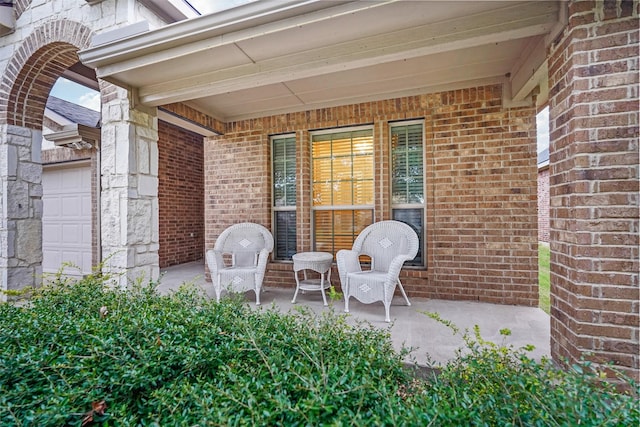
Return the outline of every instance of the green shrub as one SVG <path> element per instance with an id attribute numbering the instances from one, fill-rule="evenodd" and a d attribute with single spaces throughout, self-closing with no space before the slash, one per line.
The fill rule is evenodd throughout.
<path id="1" fill-rule="evenodd" d="M 423 420 L 446 426 L 473 425 L 505 426 L 510 425 L 535 426 L 621 426 L 640 425 L 640 412 L 637 404 L 638 388 L 629 378 L 629 392 L 625 394 L 619 393 L 614 384 L 602 380 L 601 373 L 590 368 L 589 364 L 576 365 L 567 372 L 557 369 L 549 359 L 536 361 L 526 356 L 533 346 L 516 349 L 512 346 L 500 345 L 483 340 L 477 325 L 472 332 L 464 331 L 463 336 L 466 346 L 458 352 L 458 357 L 447 363 L 438 376 L 424 385 L 421 395 L 431 401 L 423 415 Z M 451 327 L 456 335 L 459 331 L 436 314 L 426 313 L 431 317 Z M 507 328 L 499 332 L 506 337 L 511 333 Z"/>
<path id="2" fill-rule="evenodd" d="M 387 333 L 372 327 L 348 327 L 341 316 L 317 316 L 302 312 L 287 316 L 274 310 L 256 310 L 236 299 L 228 299 L 219 305 L 207 300 L 192 289 L 185 288 L 170 296 L 160 296 L 149 286 L 137 286 L 127 292 L 104 287 L 98 278 L 90 278 L 74 285 L 63 283 L 36 293 L 28 307 L 0 306 L 0 425 L 80 425 L 84 417 L 93 417 L 94 421 L 106 420 L 112 425 L 308 425 L 328 424 L 338 420 L 353 420 L 357 423 L 397 423 L 394 408 L 400 406 L 397 389 L 409 377 L 402 363 L 403 356 L 394 352 Z M 105 415 L 99 404 L 106 402 Z M 92 413 L 93 404 L 99 409 Z"/>
<path id="3" fill-rule="evenodd" d="M 29 302 L 20 306 L 0 303 L 0 425 L 22 426 L 99 425 L 108 426 L 317 425 L 575 425 L 637 425 L 640 417 L 633 396 L 619 393 L 587 372 L 561 372 L 548 363 L 538 364 L 514 350 L 484 342 L 478 334 L 460 356 L 442 368 L 437 376 L 419 377 L 403 363 L 408 354 L 393 350 L 388 332 L 367 325 L 347 326 L 344 317 L 332 314 L 318 316 L 301 309 L 287 316 L 274 309 L 255 310 L 238 298 L 228 298 L 217 305 L 192 288 L 184 287 L 171 296 L 159 296 L 151 283 L 125 291 L 107 288 L 100 277 L 92 276 L 73 285 L 58 279 L 54 286 L 35 291 Z"/>

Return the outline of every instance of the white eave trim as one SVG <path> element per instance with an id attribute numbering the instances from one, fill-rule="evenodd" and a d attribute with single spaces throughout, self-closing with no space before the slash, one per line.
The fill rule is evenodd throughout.
<path id="1" fill-rule="evenodd" d="M 159 119 L 195 133 L 205 137 L 209 137 L 219 135 L 221 135 L 221 133 L 215 130 L 205 126 L 193 121 L 187 119 L 172 112 L 159 107 L 158 110 L 158 117 Z"/>
<path id="2" fill-rule="evenodd" d="M 342 2 L 338 1 L 330 3 L 335 6 L 300 15 L 294 16 L 281 20 L 290 10 L 316 3 L 322 0 L 261 0 L 223 11 L 179 22 L 147 32 L 122 39 L 115 40 L 80 51 L 79 56 L 84 65 L 94 68 L 100 68 L 132 58 L 139 58 L 146 55 L 165 51 L 169 48 L 188 44 L 207 39 L 207 48 L 211 48 L 211 39 L 219 37 L 219 45 L 235 43 L 240 40 L 279 31 L 313 22 L 380 6 L 394 0 L 386 0 L 375 2 Z M 230 33 L 242 32 L 235 38 L 229 37 Z"/>
<path id="3" fill-rule="evenodd" d="M 45 139 L 53 142 L 57 146 L 62 146 L 75 149 L 98 148 L 101 137 L 101 130 L 98 128 L 93 128 L 78 124 L 65 125 L 61 131 L 43 135 Z"/>

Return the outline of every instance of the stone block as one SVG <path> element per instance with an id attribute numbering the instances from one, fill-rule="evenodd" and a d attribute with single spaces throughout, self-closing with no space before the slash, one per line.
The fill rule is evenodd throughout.
<path id="1" fill-rule="evenodd" d="M 135 266 L 143 266 L 158 265 L 159 259 L 157 252 L 151 252 L 147 251 L 136 255 L 135 262 Z"/>
<path id="2" fill-rule="evenodd" d="M 158 147 L 158 143 L 155 141 L 149 141 L 149 170 L 150 174 L 154 176 L 158 176 L 159 154 Z"/>
<path id="3" fill-rule="evenodd" d="M 29 215 L 29 208 L 28 185 L 27 183 L 19 180 L 15 181 L 9 181 L 7 184 L 8 197 L 7 204 L 7 216 L 12 219 L 27 218 Z"/>
<path id="4" fill-rule="evenodd" d="M 16 177 L 17 175 L 18 158 L 17 151 L 17 147 L 10 145 L 6 145 L 6 159 L 7 163 L 6 166 L 6 176 L 11 177 Z"/>
<path id="5" fill-rule="evenodd" d="M 131 231 L 128 234 L 128 245 L 141 244 L 146 244 L 151 243 L 152 232 L 151 231 L 152 225 L 150 220 L 152 203 L 150 200 L 139 199 L 137 200 L 130 200 L 128 204 L 128 213 L 127 218 L 123 218 L 123 221 L 127 221 Z"/>
<path id="6" fill-rule="evenodd" d="M 31 161 L 38 164 L 42 163 L 42 132 L 34 130 L 32 135 L 31 150 Z"/>
<path id="7" fill-rule="evenodd" d="M 18 178 L 30 183 L 40 184 L 42 177 L 42 165 L 40 164 L 28 162 L 20 162 L 18 166 Z"/>
<path id="8" fill-rule="evenodd" d="M 144 174 L 148 174 L 150 169 L 150 159 L 149 146 L 148 142 L 143 139 L 139 139 L 137 143 L 137 168 L 138 172 Z"/>
<path id="9" fill-rule="evenodd" d="M 18 290 L 23 289 L 27 287 L 35 287 L 36 285 L 35 269 L 30 266 L 26 267 L 18 267 L 8 268 L 7 270 L 6 289 L 11 290 Z"/>
<path id="10" fill-rule="evenodd" d="M 133 145 L 130 141 L 132 140 L 132 132 L 130 126 L 119 126 L 116 130 L 116 134 L 117 138 L 115 142 L 115 170 L 116 174 L 124 174 L 135 173 L 136 164 L 135 160 L 136 156 Z"/>
<path id="11" fill-rule="evenodd" d="M 157 196 L 158 192 L 158 178 L 153 176 L 145 175 L 138 175 L 138 194 L 142 196 Z"/>
<path id="12" fill-rule="evenodd" d="M 42 262 L 42 222 L 37 219 L 28 219 L 28 220 L 17 221 L 17 227 L 15 241 L 16 253 L 14 255 L 28 265 L 31 265 Z"/>

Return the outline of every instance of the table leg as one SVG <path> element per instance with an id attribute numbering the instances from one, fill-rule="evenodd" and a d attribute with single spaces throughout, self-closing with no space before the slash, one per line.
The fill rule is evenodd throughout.
<path id="1" fill-rule="evenodd" d="M 320 283 L 320 290 L 322 295 L 324 306 L 328 306 L 325 294 L 324 285 L 325 277 L 325 273 L 321 273 L 320 276 L 321 276 Z"/>
<path id="2" fill-rule="evenodd" d="M 295 303 L 299 289 L 299 282 L 298 273 L 299 272 L 295 271 L 294 272 L 296 283 L 296 289 L 293 298 L 291 302 L 294 303 Z"/>

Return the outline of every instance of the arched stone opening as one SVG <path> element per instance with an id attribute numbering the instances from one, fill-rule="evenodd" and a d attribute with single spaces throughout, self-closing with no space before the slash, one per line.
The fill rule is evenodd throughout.
<path id="1" fill-rule="evenodd" d="M 0 83 L 0 191 L 4 196 L 0 202 L 2 221 L 0 228 L 0 281 L 2 290 L 16 290 L 31 286 L 37 286 L 41 281 L 42 263 L 42 162 L 41 153 L 42 127 L 46 103 L 50 91 L 57 79 L 69 67 L 78 61 L 77 50 L 87 46 L 91 31 L 80 24 L 69 21 L 52 21 L 34 30 L 15 51 L 8 63 Z M 0 298 L 7 299 L 3 293 Z"/>

